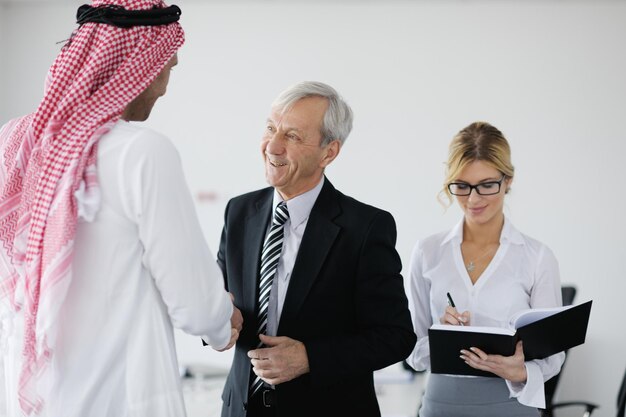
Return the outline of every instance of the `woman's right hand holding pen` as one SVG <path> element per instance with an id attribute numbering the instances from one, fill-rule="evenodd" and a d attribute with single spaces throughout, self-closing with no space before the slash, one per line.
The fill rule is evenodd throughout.
<path id="1" fill-rule="evenodd" d="M 444 314 L 440 319 L 440 324 L 463 325 L 470 325 L 470 311 L 464 311 L 463 313 L 459 313 L 456 308 L 451 306 L 447 306 L 445 310 Z"/>
<path id="2" fill-rule="evenodd" d="M 469 311 L 465 311 L 461 314 L 457 311 L 456 306 L 449 291 L 446 294 L 448 306 L 447 306 L 443 317 L 440 318 L 441 325 L 442 324 L 460 325 L 462 326 L 470 324 L 470 315 Z"/>

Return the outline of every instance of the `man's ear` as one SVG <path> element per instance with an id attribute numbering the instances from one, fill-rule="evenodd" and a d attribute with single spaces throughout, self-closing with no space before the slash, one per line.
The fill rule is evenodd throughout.
<path id="1" fill-rule="evenodd" d="M 339 154 L 341 148 L 341 144 L 339 140 L 334 140 L 323 148 L 325 153 L 319 165 L 323 168 L 327 167 Z"/>

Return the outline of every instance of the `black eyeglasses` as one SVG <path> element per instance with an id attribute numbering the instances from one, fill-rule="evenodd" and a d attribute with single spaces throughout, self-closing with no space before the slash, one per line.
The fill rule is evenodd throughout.
<path id="1" fill-rule="evenodd" d="M 448 184 L 448 189 L 451 194 L 458 196 L 470 196 L 472 189 L 476 190 L 477 194 L 482 195 L 491 195 L 498 194 L 500 191 L 502 182 L 506 177 L 504 174 L 501 179 L 497 181 L 490 181 L 484 182 L 474 185 L 469 184 L 464 182 L 453 182 Z"/>

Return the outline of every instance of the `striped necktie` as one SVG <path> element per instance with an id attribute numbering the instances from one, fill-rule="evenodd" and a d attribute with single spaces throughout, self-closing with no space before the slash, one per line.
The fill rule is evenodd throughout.
<path id="1" fill-rule="evenodd" d="M 284 235 L 284 225 L 289 217 L 286 203 L 283 201 L 277 205 L 274 214 L 271 228 L 265 239 L 262 251 L 261 258 L 260 279 L 258 297 L 258 311 L 257 318 L 258 325 L 257 334 L 265 334 L 267 329 L 268 309 L 271 288 L 276 272 L 283 245 Z M 264 383 L 259 377 L 252 373 L 250 391 L 250 398 L 262 387 Z M 263 347 L 260 341 L 257 347 Z"/>

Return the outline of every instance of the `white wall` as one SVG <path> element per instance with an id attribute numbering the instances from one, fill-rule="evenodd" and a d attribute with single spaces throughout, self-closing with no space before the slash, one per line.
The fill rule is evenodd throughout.
<path id="1" fill-rule="evenodd" d="M 623 122 L 626 112 L 626 56 L 624 52 L 626 3 L 605 1 L 554 1 L 532 2 L 501 1 L 339 2 L 244 2 L 180 0 L 187 37 L 166 98 L 157 104 L 149 125 L 168 134 L 179 148 L 193 194 L 214 194 L 216 199 L 198 201 L 198 212 L 211 247 L 217 251 L 223 209 L 229 197 L 265 185 L 257 146 L 270 103 L 282 88 L 304 79 L 322 80 L 335 86 L 353 106 L 356 116 L 354 129 L 339 159 L 328 169 L 328 176 L 343 192 L 393 212 L 398 225 L 398 249 L 407 268 L 412 245 L 416 239 L 452 226 L 461 214 L 455 206 L 445 213 L 435 199 L 442 179 L 448 142 L 458 130 L 477 118 L 490 121 L 503 131 L 511 142 L 517 174 L 506 212 L 520 230 L 548 244 L 559 258 L 563 282 L 578 286 L 578 301 L 595 300 L 586 344 L 571 350 L 562 378 L 560 399 L 586 399 L 601 404 L 598 417 L 613 415 L 617 387 L 626 366 L 626 333 L 622 324 L 626 311 L 622 300 L 626 290 L 625 202 L 621 185 L 626 144 Z M 74 8 L 85 1 L 63 1 L 57 4 L 8 3 L 0 32 L 3 79 L 0 90 L 0 121 L 32 110 L 40 97 L 45 72 L 59 48 L 54 42 L 66 38 L 73 28 Z M 197 339 L 178 334 L 180 362 L 201 361 L 228 367 L 231 356 L 202 349 Z"/>

